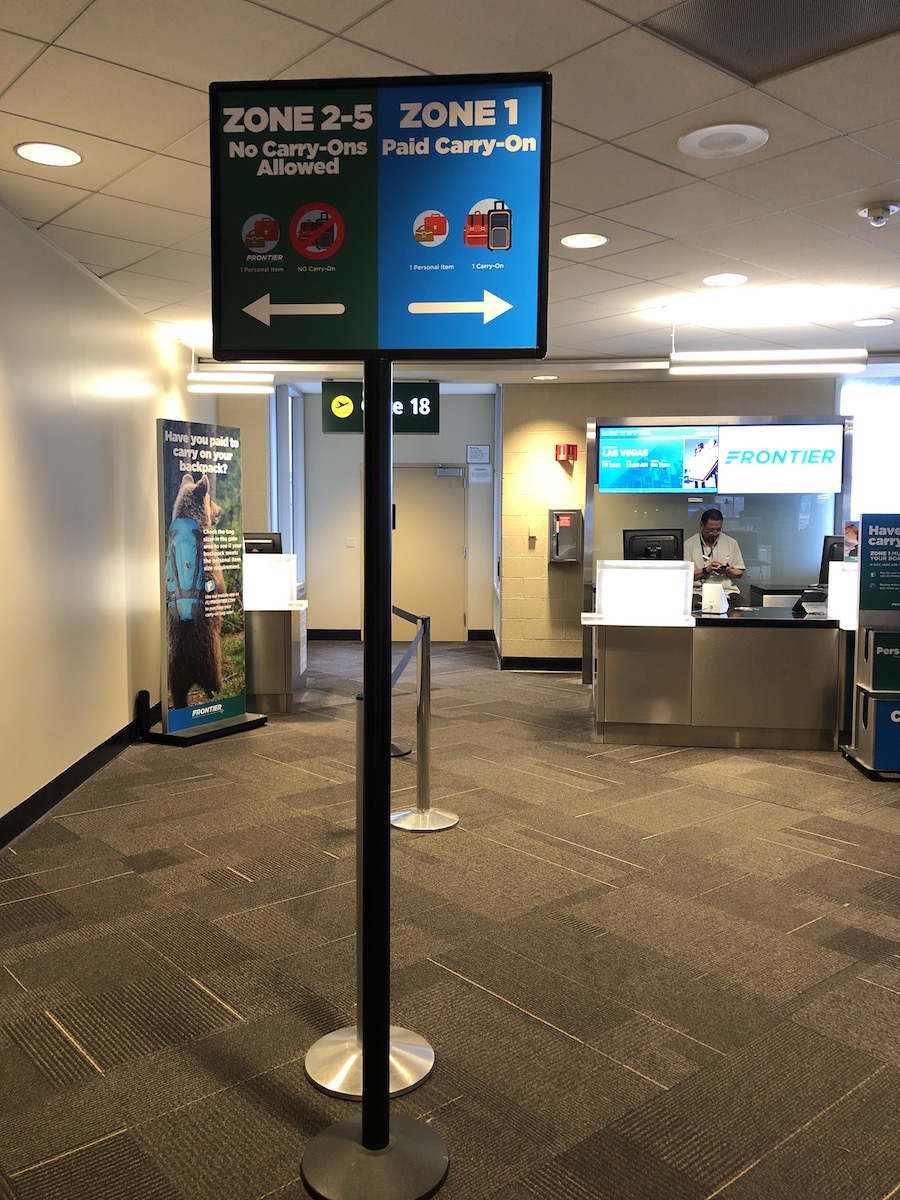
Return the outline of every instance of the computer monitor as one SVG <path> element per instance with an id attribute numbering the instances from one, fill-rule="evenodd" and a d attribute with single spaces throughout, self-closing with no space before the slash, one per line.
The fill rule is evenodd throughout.
<path id="1" fill-rule="evenodd" d="M 280 532 L 270 532 L 254 533 L 244 532 L 244 554 L 257 554 L 261 553 L 272 554 L 282 554 L 282 540 Z"/>
<path id="2" fill-rule="evenodd" d="M 844 535 L 824 535 L 823 546 L 818 582 L 819 586 L 825 587 L 828 585 L 829 565 L 832 561 L 842 561 L 844 557 Z"/>
<path id="3" fill-rule="evenodd" d="M 683 530 L 672 528 L 658 528 L 654 529 L 641 529 L 623 530 L 623 556 L 625 560 L 659 560 L 676 561 L 683 560 Z"/>

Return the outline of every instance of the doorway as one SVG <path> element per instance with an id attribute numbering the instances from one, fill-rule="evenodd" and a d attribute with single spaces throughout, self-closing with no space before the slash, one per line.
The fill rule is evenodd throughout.
<path id="1" fill-rule="evenodd" d="M 467 639 L 466 612 L 466 545 L 465 468 L 439 468 L 443 471 L 452 470 L 459 474 L 438 474 L 435 466 L 395 465 L 393 475 L 393 499 L 394 507 L 392 604 L 418 615 L 431 617 L 432 641 L 463 641 Z M 415 627 L 400 618 L 392 617 L 392 639 L 407 643 L 415 635 Z"/>

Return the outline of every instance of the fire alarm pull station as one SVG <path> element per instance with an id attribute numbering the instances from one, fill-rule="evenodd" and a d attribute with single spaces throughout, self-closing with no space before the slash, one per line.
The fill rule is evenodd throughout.
<path id="1" fill-rule="evenodd" d="M 569 562 L 578 563 L 582 562 L 583 528 L 582 512 L 578 510 L 558 510 L 550 509 L 549 514 L 549 562 Z"/>

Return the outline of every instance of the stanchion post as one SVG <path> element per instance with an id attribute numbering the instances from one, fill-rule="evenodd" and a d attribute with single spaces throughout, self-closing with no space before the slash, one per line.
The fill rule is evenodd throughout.
<path id="1" fill-rule="evenodd" d="M 365 1002 L 360 1022 L 362 1051 L 362 1118 L 338 1122 L 315 1136 L 308 1144 L 300 1168 L 305 1187 L 318 1200 L 360 1200 L 364 1197 L 389 1197 L 393 1200 L 425 1200 L 440 1190 L 449 1169 L 449 1154 L 441 1136 L 425 1123 L 400 1115 L 391 1120 L 389 1110 L 390 888 L 391 675 L 391 553 L 392 395 L 390 359 L 378 357 L 365 360 L 364 482 L 365 486 L 364 538 L 363 763 L 360 872 L 357 884 L 361 978 Z"/>

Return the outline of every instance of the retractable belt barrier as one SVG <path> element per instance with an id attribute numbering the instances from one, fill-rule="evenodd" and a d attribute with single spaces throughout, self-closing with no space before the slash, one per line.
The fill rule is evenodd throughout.
<path id="1" fill-rule="evenodd" d="M 416 807 L 393 812 L 390 819 L 393 826 L 410 831 L 437 831 L 447 829 L 459 823 L 459 815 L 430 807 L 430 732 L 431 708 L 431 616 L 417 616 L 393 605 L 392 611 L 397 617 L 419 626 L 418 631 L 392 674 L 391 686 L 396 685 L 415 651 L 417 664 L 416 707 Z"/>

